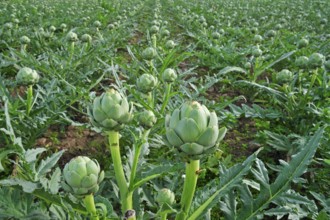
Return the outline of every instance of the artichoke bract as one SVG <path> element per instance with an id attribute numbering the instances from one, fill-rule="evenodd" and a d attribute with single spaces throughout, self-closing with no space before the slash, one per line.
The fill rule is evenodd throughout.
<path id="1" fill-rule="evenodd" d="M 104 176 L 104 171 L 101 171 L 98 162 L 87 157 L 83 156 L 74 157 L 70 162 L 65 165 L 63 172 L 64 182 L 63 180 L 62 185 L 63 189 L 71 193 L 77 197 L 83 197 L 87 195 L 96 193 L 99 188 L 99 183 L 103 180 Z"/>
<path id="2" fill-rule="evenodd" d="M 123 126 L 131 120 L 132 115 L 129 104 L 126 98 L 114 89 L 110 89 L 110 90 L 104 93 L 100 96 L 95 98 L 92 106 L 88 109 L 88 113 L 91 121 L 94 126 L 100 128 L 105 131 L 116 131 L 120 130 Z"/>
<path id="3" fill-rule="evenodd" d="M 167 115 L 165 119 L 166 136 L 165 141 L 168 145 L 176 147 L 183 157 L 192 160 L 197 160 L 210 153 L 214 152 L 219 143 L 223 138 L 227 129 L 224 127 L 219 130 L 217 116 L 215 112 L 211 112 L 203 105 L 195 101 L 188 101 L 183 104 L 180 109 L 175 109 L 172 115 Z"/>
<path id="4" fill-rule="evenodd" d="M 16 76 L 16 79 L 18 84 L 27 85 L 33 85 L 37 83 L 38 83 L 40 77 L 38 73 L 34 70 L 28 67 L 24 67 L 20 69 Z"/>

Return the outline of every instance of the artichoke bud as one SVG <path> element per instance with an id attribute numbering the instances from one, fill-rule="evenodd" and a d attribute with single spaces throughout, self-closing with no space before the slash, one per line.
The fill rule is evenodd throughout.
<path id="1" fill-rule="evenodd" d="M 156 87 L 158 83 L 158 79 L 152 75 L 150 74 L 144 73 L 146 74 L 141 75 L 138 79 L 136 83 L 138 89 L 142 92 L 146 92 L 146 93 L 150 92 Z"/>
<path id="2" fill-rule="evenodd" d="M 157 53 L 155 49 L 151 47 L 149 47 L 145 49 L 142 53 L 142 55 L 143 59 L 147 60 L 151 60 L 156 57 Z"/>
<path id="3" fill-rule="evenodd" d="M 104 131 L 117 131 L 119 130 L 132 119 L 132 109 L 129 104 L 126 98 L 114 89 L 110 89 L 110 90 L 104 93 L 100 96 L 95 98 L 92 104 L 88 110 L 88 113 L 92 124 L 96 127 L 100 128 Z"/>
<path id="4" fill-rule="evenodd" d="M 165 47 L 169 49 L 173 49 L 176 45 L 173 40 L 168 40 L 165 45 Z"/>
<path id="5" fill-rule="evenodd" d="M 170 189 L 164 188 L 160 190 L 157 195 L 155 200 L 157 200 L 155 201 L 161 205 L 165 203 L 169 205 L 170 205 L 174 204 L 175 200 L 175 195 Z"/>
<path id="6" fill-rule="evenodd" d="M 71 193 L 79 198 L 87 195 L 96 193 L 98 191 L 100 182 L 104 179 L 104 171 L 101 171 L 98 162 L 89 158 L 85 156 L 80 156 L 73 158 L 70 162 L 66 164 L 63 171 L 63 175 L 62 188 L 66 191 Z"/>
<path id="7" fill-rule="evenodd" d="M 187 101 L 179 109 L 175 109 L 171 115 L 167 115 L 165 119 L 165 125 L 166 131 L 165 142 L 169 145 L 175 147 L 184 158 L 195 160 L 199 159 L 206 155 L 215 151 L 219 143 L 223 138 L 227 130 L 226 128 L 221 128 L 219 131 L 217 114 L 215 112 L 211 112 L 203 105 L 195 101 Z"/>
<path id="8" fill-rule="evenodd" d="M 143 112 L 139 114 L 138 119 L 140 125 L 148 129 L 149 129 L 157 122 L 157 118 L 153 112 L 153 111 L 148 110 L 144 110 Z"/>
<path id="9" fill-rule="evenodd" d="M 300 48 L 306 47 L 309 43 L 309 41 L 308 40 L 303 38 L 304 39 L 299 40 L 297 44 L 297 47 Z"/>
<path id="10" fill-rule="evenodd" d="M 310 67 L 315 68 L 321 67 L 323 64 L 325 60 L 325 58 L 322 54 L 318 53 L 313 53 L 309 58 L 308 62 Z"/>
<path id="11" fill-rule="evenodd" d="M 286 69 L 283 69 L 283 70 L 276 74 L 276 81 L 280 84 L 282 84 L 287 83 L 291 81 L 293 77 L 293 73 L 290 71 Z"/>
<path id="12" fill-rule="evenodd" d="M 82 42 L 87 43 L 91 43 L 92 41 L 92 37 L 88 34 L 83 34 L 81 37 Z"/>
<path id="13" fill-rule="evenodd" d="M 31 39 L 26 36 L 22 36 L 20 39 L 20 43 L 24 45 L 24 44 L 28 44 L 32 41 L 29 40 Z"/>
<path id="14" fill-rule="evenodd" d="M 308 57 L 304 56 L 301 56 L 297 58 L 295 62 L 296 65 L 300 68 L 306 68 L 308 65 L 308 61 L 309 61 Z"/>
<path id="15" fill-rule="evenodd" d="M 16 76 L 16 80 L 18 84 L 25 85 L 35 85 L 33 84 L 39 83 L 38 82 L 40 78 L 39 74 L 34 70 L 30 68 L 26 67 L 24 67 L 20 69 Z"/>
<path id="16" fill-rule="evenodd" d="M 174 82 L 177 78 L 177 74 L 175 70 L 170 68 L 167 68 L 164 72 L 162 76 L 163 80 L 166 82 L 170 83 Z"/>
<path id="17" fill-rule="evenodd" d="M 150 29 L 150 33 L 153 34 L 155 34 L 159 32 L 159 27 L 155 25 L 153 25 Z"/>
<path id="18" fill-rule="evenodd" d="M 69 32 L 66 37 L 68 38 L 66 39 L 70 42 L 74 42 L 78 41 L 78 37 L 76 33 L 72 32 Z"/>

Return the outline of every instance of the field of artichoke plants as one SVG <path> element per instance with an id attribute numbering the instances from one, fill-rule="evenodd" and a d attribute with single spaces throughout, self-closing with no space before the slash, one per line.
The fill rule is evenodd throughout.
<path id="1" fill-rule="evenodd" d="M 307 0 L 204 0 L 126 0 L 1 0 L 0 8 L 0 219 L 38 220 L 57 219 L 89 220 L 116 219 L 154 219 L 167 220 L 224 219 L 229 220 L 266 219 L 305 219 L 330 220 L 330 212 L 330 0 Z"/>

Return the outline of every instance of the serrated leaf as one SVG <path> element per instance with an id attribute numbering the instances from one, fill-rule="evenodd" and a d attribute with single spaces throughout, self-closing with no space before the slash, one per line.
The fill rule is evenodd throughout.
<path id="1" fill-rule="evenodd" d="M 45 160 L 43 160 L 41 161 L 39 166 L 38 167 L 36 175 L 37 179 L 38 179 L 42 176 L 51 171 L 51 170 L 57 163 L 60 158 L 64 152 L 64 150 L 62 150 L 58 152 L 53 154 Z"/>
<path id="2" fill-rule="evenodd" d="M 24 155 L 26 162 L 31 163 L 31 162 L 35 162 L 37 160 L 37 156 L 42 153 L 46 151 L 46 149 L 44 148 L 37 148 L 33 149 L 28 149 L 25 153 Z"/>
<path id="3" fill-rule="evenodd" d="M 226 67 L 219 71 L 220 72 L 216 75 L 219 76 L 225 75 L 231 72 L 236 72 L 246 74 L 246 71 L 243 69 L 239 67 L 227 66 L 229 67 Z"/>
<path id="4" fill-rule="evenodd" d="M 61 172 L 60 168 L 57 167 L 51 177 L 49 181 L 49 189 L 52 194 L 57 194 L 59 190 L 60 186 L 61 178 Z"/>
<path id="5" fill-rule="evenodd" d="M 283 167 L 280 173 L 273 184 L 272 183 L 270 187 L 271 193 L 263 193 L 262 191 L 254 201 L 253 207 L 253 211 L 248 212 L 244 209 L 240 210 L 239 214 L 237 219 L 246 219 L 246 220 L 254 218 L 258 214 L 265 208 L 269 205 L 269 203 L 273 201 L 279 197 L 287 188 L 290 182 L 297 178 L 305 172 L 313 157 L 318 146 L 324 131 L 324 129 L 319 129 L 309 140 L 299 153 L 293 155 L 292 159 L 290 163 L 282 163 Z"/>
<path id="6" fill-rule="evenodd" d="M 6 157 L 10 154 L 16 153 L 15 151 L 11 150 L 5 150 L 1 152 L 0 155 L 0 171 L 4 171 L 5 170 L 2 164 L 2 160 L 6 158 L 8 158 Z"/>
<path id="7" fill-rule="evenodd" d="M 246 159 L 243 163 L 235 165 L 227 170 L 224 166 L 220 166 L 220 181 L 214 193 L 210 194 L 210 191 L 212 191 L 216 188 L 208 183 L 209 188 L 208 190 L 205 186 L 202 192 L 199 191 L 197 192 L 191 208 L 191 214 L 188 218 L 188 220 L 192 220 L 203 214 L 208 209 L 209 209 L 215 205 L 221 197 L 227 193 L 241 181 L 245 174 L 249 172 L 253 162 L 256 160 L 259 150 Z M 206 198 L 201 200 L 199 197 Z M 206 195 L 211 194 L 208 196 L 204 196 Z M 201 193 L 199 195 L 197 193 Z M 210 183 L 213 184 L 213 182 Z"/>
<path id="8" fill-rule="evenodd" d="M 224 214 L 224 216 L 226 220 L 230 220 L 235 219 L 236 214 L 236 210 L 237 202 L 235 198 L 235 194 L 234 191 L 229 191 L 229 193 L 224 196 L 224 201 L 222 202 L 220 202 L 220 206 L 221 210 Z"/>
<path id="9" fill-rule="evenodd" d="M 39 187 L 37 183 L 35 183 L 21 179 L 14 178 L 12 179 L 8 179 L 2 180 L 0 181 L 0 185 L 5 186 L 21 186 L 24 192 L 31 193 Z"/>

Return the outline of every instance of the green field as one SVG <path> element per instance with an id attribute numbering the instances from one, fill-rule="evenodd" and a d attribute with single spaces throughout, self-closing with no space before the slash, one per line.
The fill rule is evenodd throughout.
<path id="1" fill-rule="evenodd" d="M 95 220 L 124 219 L 194 220 L 199 219 L 225 220 L 284 219 L 292 220 L 305 219 L 330 220 L 330 1 L 326 0 L 252 0 L 248 1 L 240 0 L 145 0 L 1 0 L 0 8 L 0 219 L 10 220 L 85 219 Z"/>

